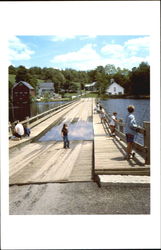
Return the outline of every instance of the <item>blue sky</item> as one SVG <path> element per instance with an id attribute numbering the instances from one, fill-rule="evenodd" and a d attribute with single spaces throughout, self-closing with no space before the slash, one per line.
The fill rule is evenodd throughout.
<path id="1" fill-rule="evenodd" d="M 9 39 L 9 65 L 11 64 L 15 66 L 23 65 L 28 68 L 35 66 L 42 67 L 51 67 L 60 69 L 71 68 L 78 70 L 90 70 L 95 68 L 100 65 L 104 66 L 108 64 L 114 64 L 116 67 L 132 69 L 131 68 L 139 65 L 143 61 L 150 63 L 149 59 L 149 55 L 150 37 L 138 35 L 139 36 L 89 36 L 85 35 L 78 36 L 71 35 L 67 36 L 14 36 Z"/>

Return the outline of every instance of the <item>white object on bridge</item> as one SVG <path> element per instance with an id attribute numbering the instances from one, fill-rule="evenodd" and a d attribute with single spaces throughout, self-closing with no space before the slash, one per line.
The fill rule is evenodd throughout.
<path id="1" fill-rule="evenodd" d="M 24 135 L 24 128 L 22 124 L 18 123 L 15 127 L 15 129 L 18 135 L 19 134 L 20 136 Z"/>

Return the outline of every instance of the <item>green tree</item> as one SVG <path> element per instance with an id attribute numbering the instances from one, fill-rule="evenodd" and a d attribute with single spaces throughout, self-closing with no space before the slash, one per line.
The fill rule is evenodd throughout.
<path id="1" fill-rule="evenodd" d="M 59 93 L 61 88 L 63 88 L 64 84 L 65 84 L 66 80 L 64 76 L 61 72 L 61 71 L 55 69 L 54 72 L 52 79 L 53 84 L 54 82 L 55 92 L 58 93 Z"/>
<path id="2" fill-rule="evenodd" d="M 69 87 L 69 91 L 73 92 L 77 92 L 80 88 L 79 84 L 75 83 L 76 82 L 71 82 Z"/>
<path id="3" fill-rule="evenodd" d="M 36 77 L 31 75 L 31 74 L 28 73 L 26 79 L 26 80 L 30 85 L 31 83 L 31 85 L 35 90 L 37 88 L 38 82 L 37 78 Z"/>
<path id="4" fill-rule="evenodd" d="M 105 68 L 102 66 L 97 66 L 96 71 L 102 74 L 105 74 Z"/>
<path id="5" fill-rule="evenodd" d="M 12 65 L 10 65 L 9 68 L 9 74 L 17 75 L 16 74 L 16 68 Z"/>
<path id="6" fill-rule="evenodd" d="M 89 70 L 91 71 L 87 71 L 88 79 L 88 81 L 89 83 L 97 81 L 96 80 L 96 75 L 97 71 L 95 70 Z"/>
<path id="7" fill-rule="evenodd" d="M 27 79 L 27 73 L 28 73 L 27 69 L 23 66 L 22 65 L 18 67 L 16 74 L 16 79 L 15 77 L 16 81 L 17 82 L 22 81 L 26 81 Z"/>
<path id="8" fill-rule="evenodd" d="M 104 94 L 108 85 L 108 82 L 106 78 L 105 74 L 98 72 L 96 74 L 96 88 L 98 89 L 99 93 L 100 94 Z"/>
<path id="9" fill-rule="evenodd" d="M 28 71 L 31 75 L 37 77 L 35 78 L 40 78 L 41 80 L 42 73 L 42 69 L 39 67 L 31 67 Z"/>
<path id="10" fill-rule="evenodd" d="M 105 67 L 105 73 L 112 76 L 113 75 L 117 73 L 117 70 L 114 65 L 110 64 L 107 64 Z"/>
<path id="11" fill-rule="evenodd" d="M 150 67 L 147 62 L 144 62 L 140 63 L 139 67 L 134 67 L 130 73 L 129 77 L 130 85 L 131 83 L 131 88 L 130 90 L 131 94 L 138 95 L 149 95 L 150 93 Z"/>

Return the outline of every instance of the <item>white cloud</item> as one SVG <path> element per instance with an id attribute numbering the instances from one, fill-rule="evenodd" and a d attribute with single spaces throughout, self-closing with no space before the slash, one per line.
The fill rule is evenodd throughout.
<path id="1" fill-rule="evenodd" d="M 64 54 L 56 56 L 52 59 L 52 62 L 83 62 L 83 63 L 89 61 L 87 62 L 94 60 L 99 60 L 100 58 L 100 57 L 94 49 L 95 45 L 91 44 L 88 44 L 79 50 L 74 52 L 71 52 Z"/>
<path id="2" fill-rule="evenodd" d="M 144 38 L 130 39 L 122 45 L 113 43 L 107 44 L 100 49 L 100 52 L 96 51 L 96 44 L 87 44 L 79 50 L 72 52 L 55 56 L 52 60 L 52 63 L 54 63 L 54 67 L 67 68 L 73 68 L 79 70 L 88 70 L 93 69 L 100 65 L 104 66 L 108 64 L 113 64 L 117 67 L 126 68 L 130 69 L 134 67 L 139 65 L 143 61 L 150 62 L 150 60 L 147 52 L 149 49 L 149 37 L 142 37 Z M 144 57 L 142 52 L 146 52 Z"/>
<path id="3" fill-rule="evenodd" d="M 26 44 L 22 43 L 20 39 L 18 37 L 14 36 L 10 38 L 8 42 L 9 44 L 8 54 L 9 58 L 10 61 L 15 60 L 27 60 L 31 59 L 31 55 L 35 53 L 34 51 L 29 48 L 28 47 Z"/>
<path id="4" fill-rule="evenodd" d="M 150 37 L 144 37 L 142 38 L 130 39 L 123 44 L 124 45 L 116 44 L 108 44 L 103 47 L 102 46 L 101 52 L 105 54 L 103 55 L 109 56 L 112 58 L 127 58 L 132 56 L 136 56 L 138 52 L 142 52 L 141 53 L 145 52 L 147 53 L 150 47 Z"/>
<path id="5" fill-rule="evenodd" d="M 110 64 L 114 64 L 116 68 L 117 67 L 131 69 L 134 67 L 137 67 L 140 63 L 144 61 L 145 62 L 150 62 L 150 59 L 147 55 L 147 57 L 131 56 L 132 57 L 127 57 L 119 59 L 119 58 L 105 60 L 106 64 L 105 65 L 109 63 Z"/>
<path id="6" fill-rule="evenodd" d="M 127 40 L 123 45 L 117 44 L 106 44 L 103 48 L 102 46 L 101 52 L 103 56 L 103 62 L 108 61 L 112 62 L 109 64 L 115 64 L 115 66 L 120 67 L 125 67 L 130 69 L 135 66 L 137 66 L 143 61 L 150 62 L 150 59 L 148 55 L 149 54 L 148 52 L 150 48 L 150 37 L 146 36 L 147 37 L 143 37 L 132 39 Z M 145 54 L 146 56 L 144 57 L 141 55 Z M 106 59 L 107 57 L 107 61 Z"/>
<path id="7" fill-rule="evenodd" d="M 124 54 L 124 47 L 118 44 L 107 44 L 109 45 L 104 45 L 106 46 L 102 47 L 101 52 L 108 56 L 110 56 L 114 58 L 117 57 L 115 58 L 122 57 Z"/>
<path id="8" fill-rule="evenodd" d="M 141 50 L 149 50 L 150 46 L 150 37 L 147 36 L 142 38 L 131 39 L 126 42 L 125 41 L 124 48 L 129 50 L 133 52 L 133 53 L 137 52 Z"/>

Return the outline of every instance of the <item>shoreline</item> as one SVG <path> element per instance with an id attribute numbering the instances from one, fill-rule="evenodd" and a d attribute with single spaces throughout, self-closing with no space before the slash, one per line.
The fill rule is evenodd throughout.
<path id="1" fill-rule="evenodd" d="M 130 96 L 114 95 L 116 96 L 104 96 L 100 97 L 102 96 L 98 97 L 101 98 L 105 100 L 106 99 L 149 99 L 150 101 L 150 96 L 140 96 L 142 95 L 138 96 L 134 95 Z"/>

